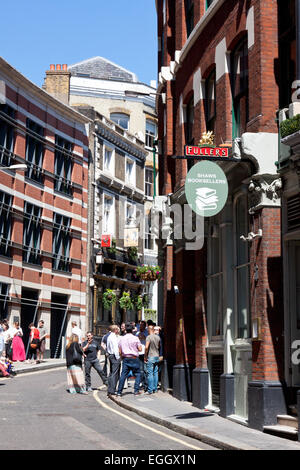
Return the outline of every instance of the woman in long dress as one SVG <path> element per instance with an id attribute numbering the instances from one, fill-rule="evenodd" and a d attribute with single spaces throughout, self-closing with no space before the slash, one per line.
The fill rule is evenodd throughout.
<path id="1" fill-rule="evenodd" d="M 14 327 L 12 331 L 13 340 L 12 341 L 12 360 L 15 361 L 25 361 L 26 357 L 25 349 L 24 344 L 22 339 L 23 335 L 23 333 L 22 329 L 19 324 L 19 322 L 14 322 Z"/>
<path id="2" fill-rule="evenodd" d="M 66 361 L 67 369 L 68 391 L 73 394 L 75 393 L 87 394 L 83 372 L 82 368 L 82 364 L 83 352 L 79 344 L 79 339 L 76 334 L 72 334 L 69 339 L 66 348 Z"/>

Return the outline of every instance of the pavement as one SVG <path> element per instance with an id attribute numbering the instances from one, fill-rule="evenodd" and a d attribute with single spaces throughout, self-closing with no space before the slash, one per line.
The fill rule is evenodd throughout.
<path id="1" fill-rule="evenodd" d="M 121 407 L 149 420 L 183 435 L 188 436 L 215 447 L 219 449 L 232 450 L 300 450 L 300 442 L 293 441 L 263 433 L 243 425 L 221 417 L 217 414 L 194 407 L 191 403 L 174 398 L 170 393 L 165 393 L 159 390 L 156 394 L 148 395 L 143 393 L 137 396 L 133 395 L 133 381 L 130 379 L 128 388 L 123 390 L 123 397 L 112 396 L 111 400 Z M 14 363 L 14 370 L 19 374 L 62 367 L 66 366 L 65 359 L 47 359 L 40 364 Z"/>

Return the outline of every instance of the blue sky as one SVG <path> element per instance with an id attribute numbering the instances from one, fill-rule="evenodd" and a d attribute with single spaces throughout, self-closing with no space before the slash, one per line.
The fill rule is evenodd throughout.
<path id="1" fill-rule="evenodd" d="M 150 84 L 150 80 L 157 80 L 157 38 L 155 0 L 27 0 L 11 0 L 1 2 L 1 17 L 6 20 L 1 22 L 0 35 L 0 55 L 8 62 L 34 83 L 41 86 L 44 80 L 45 72 L 49 67 L 51 63 L 60 64 L 65 63 L 69 65 L 94 56 L 102 56 L 135 73 L 138 77 L 139 81 Z"/>

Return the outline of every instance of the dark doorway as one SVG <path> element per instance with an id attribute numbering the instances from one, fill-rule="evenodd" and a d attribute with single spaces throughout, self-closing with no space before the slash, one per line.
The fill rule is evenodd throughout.
<path id="1" fill-rule="evenodd" d="M 52 294 L 51 299 L 51 318 L 50 341 L 50 358 L 57 358 L 61 357 L 62 337 L 66 336 L 65 335 L 67 323 L 67 317 L 68 297 L 67 295 L 57 294 Z"/>
<path id="2" fill-rule="evenodd" d="M 29 332 L 29 324 L 34 323 L 37 327 L 38 313 L 38 301 L 39 291 L 30 289 L 22 288 L 21 295 L 22 298 L 21 303 L 21 327 L 23 331 L 23 339 L 26 355 L 28 351 L 29 339 L 30 330 Z"/>

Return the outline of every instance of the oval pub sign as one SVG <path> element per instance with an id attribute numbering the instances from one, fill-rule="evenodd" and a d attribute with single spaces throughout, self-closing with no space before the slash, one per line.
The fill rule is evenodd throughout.
<path id="1" fill-rule="evenodd" d="M 201 161 L 193 166 L 187 174 L 185 185 L 185 192 L 187 201 L 194 212 L 204 217 L 211 217 L 216 215 L 222 210 L 226 203 L 228 195 L 228 184 L 226 176 L 222 169 L 217 164 L 210 161 Z"/>

